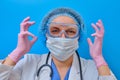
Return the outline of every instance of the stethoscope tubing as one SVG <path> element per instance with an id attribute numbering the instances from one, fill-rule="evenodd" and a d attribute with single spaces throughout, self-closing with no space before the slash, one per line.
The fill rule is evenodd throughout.
<path id="1" fill-rule="evenodd" d="M 50 73 L 50 77 L 52 78 L 53 73 L 53 69 L 52 68 L 48 63 L 49 58 L 50 54 L 50 51 L 47 56 L 46 63 L 44 64 L 38 69 L 37 73 L 37 77 L 39 77 L 39 74 L 42 68 L 47 66 L 47 68 L 48 66 L 51 72 Z M 79 68 L 80 72 L 80 76 L 81 80 L 83 80 L 82 71 L 81 60 L 79 55 L 77 51 L 76 52 L 78 58 L 79 64 L 79 66 L 80 70 Z"/>

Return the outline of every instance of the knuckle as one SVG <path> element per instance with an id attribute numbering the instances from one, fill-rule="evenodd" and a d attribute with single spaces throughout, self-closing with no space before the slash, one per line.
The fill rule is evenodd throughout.
<path id="1" fill-rule="evenodd" d="M 23 25 L 23 22 L 21 22 L 20 25 Z"/>
<path id="2" fill-rule="evenodd" d="M 22 24 L 21 22 L 20 26 L 24 26 L 23 22 Z"/>
<path id="3" fill-rule="evenodd" d="M 24 34 L 28 34 L 30 32 L 26 31 L 25 30 Z"/>
<path id="4" fill-rule="evenodd" d="M 18 37 L 23 37 L 23 35 L 24 34 L 20 33 L 19 32 Z"/>
<path id="5" fill-rule="evenodd" d="M 26 25 L 25 21 L 24 23 L 23 21 L 20 25 L 21 27 Z"/>
<path id="6" fill-rule="evenodd" d="M 26 30 L 25 32 L 21 32 L 17 35 L 20 37 L 22 37 L 27 34 Z"/>

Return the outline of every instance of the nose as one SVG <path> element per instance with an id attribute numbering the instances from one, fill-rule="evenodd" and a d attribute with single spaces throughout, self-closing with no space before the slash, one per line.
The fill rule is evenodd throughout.
<path id="1" fill-rule="evenodd" d="M 60 37 L 63 38 L 65 38 L 66 37 L 65 32 L 63 29 L 60 33 Z"/>
<path id="2" fill-rule="evenodd" d="M 65 38 L 65 33 L 62 33 L 60 37 L 63 38 Z"/>

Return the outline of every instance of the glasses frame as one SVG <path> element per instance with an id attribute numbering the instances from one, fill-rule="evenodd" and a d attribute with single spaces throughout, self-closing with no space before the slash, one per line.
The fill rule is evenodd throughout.
<path id="1" fill-rule="evenodd" d="M 75 38 L 79 36 L 80 34 L 79 35 L 80 31 L 79 33 L 80 29 L 80 25 L 77 24 L 67 23 L 54 22 L 50 22 L 50 23 L 47 24 L 47 35 L 54 38 L 59 38 L 61 36 L 59 35 L 60 36 L 55 36 L 51 35 L 50 30 L 50 25 L 51 23 L 54 24 L 60 24 L 64 26 L 66 25 L 69 26 L 76 26 L 77 30 L 77 32 L 75 36 L 73 37 L 69 37 L 66 33 L 64 29 L 63 31 L 62 29 L 62 33 L 64 31 L 65 37 L 66 38 Z M 61 32 L 60 33 L 61 35 Z"/>

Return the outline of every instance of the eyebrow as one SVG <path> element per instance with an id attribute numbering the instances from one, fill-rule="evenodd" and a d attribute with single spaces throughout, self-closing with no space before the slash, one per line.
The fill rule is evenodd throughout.
<path id="1" fill-rule="evenodd" d="M 77 30 L 74 28 L 66 28 L 69 30 Z"/>
<path id="2" fill-rule="evenodd" d="M 57 27 L 51 27 L 53 28 L 49 28 L 52 29 L 60 29 Z"/>

